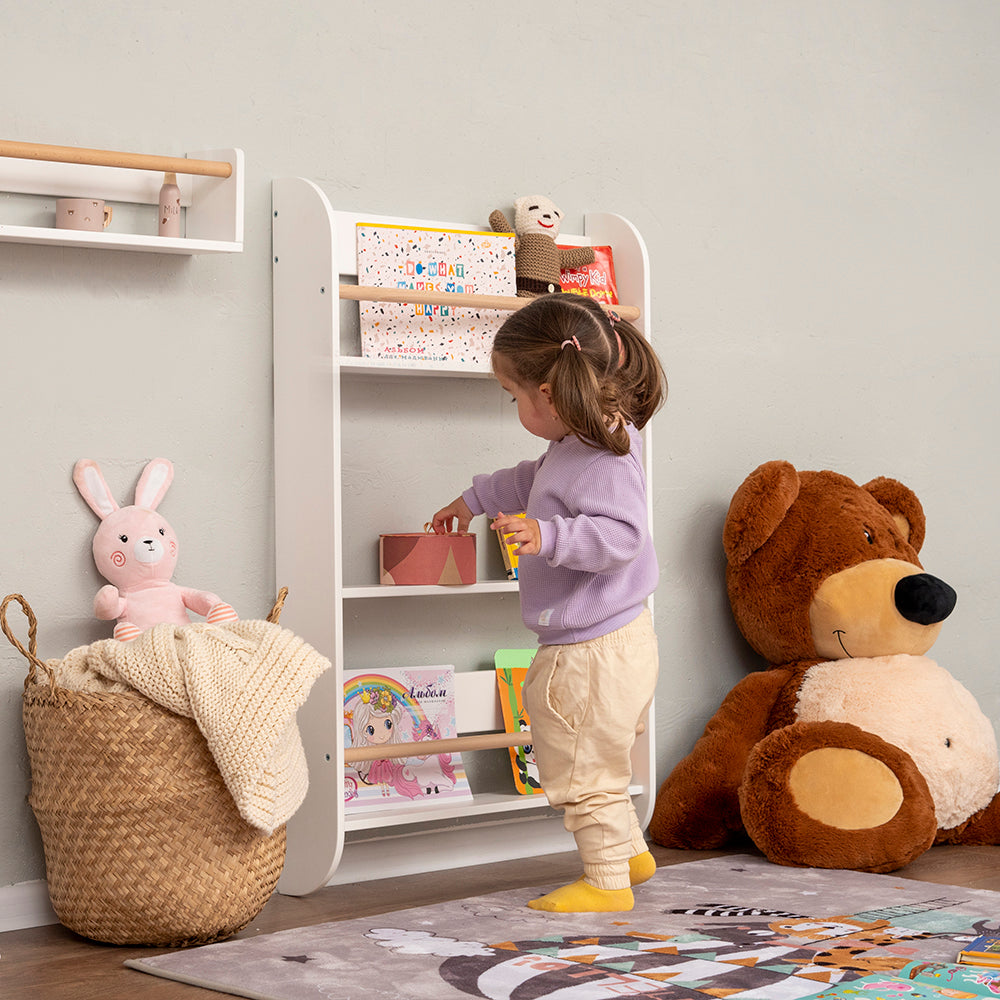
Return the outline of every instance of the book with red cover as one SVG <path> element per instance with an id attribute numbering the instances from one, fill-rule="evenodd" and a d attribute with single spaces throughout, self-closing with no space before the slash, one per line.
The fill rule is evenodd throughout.
<path id="1" fill-rule="evenodd" d="M 613 305 L 619 303 L 615 275 L 612 248 L 608 246 L 594 246 L 595 261 L 591 264 L 576 268 L 561 270 L 560 281 L 563 291 L 589 295 L 605 305 Z"/>

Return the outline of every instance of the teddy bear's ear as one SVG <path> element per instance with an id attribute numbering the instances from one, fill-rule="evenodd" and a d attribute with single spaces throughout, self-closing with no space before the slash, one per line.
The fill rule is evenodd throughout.
<path id="1" fill-rule="evenodd" d="M 727 558 L 731 564 L 740 565 L 764 544 L 781 522 L 798 495 L 800 483 L 796 468 L 786 461 L 774 460 L 763 464 L 747 477 L 733 496 L 724 526 L 723 543 Z"/>
<path id="2" fill-rule="evenodd" d="M 887 477 L 879 477 L 866 484 L 863 488 L 873 496 L 875 500 L 888 510 L 905 538 L 918 554 L 925 538 L 925 516 L 922 506 L 914 492 L 900 482 Z"/>

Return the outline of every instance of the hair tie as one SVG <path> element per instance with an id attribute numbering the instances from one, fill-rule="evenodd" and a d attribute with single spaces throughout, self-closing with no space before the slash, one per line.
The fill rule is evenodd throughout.
<path id="1" fill-rule="evenodd" d="M 561 349 L 563 349 L 569 344 L 573 344 L 579 352 L 582 350 L 581 346 L 577 337 L 574 336 L 571 338 L 563 341 L 561 345 Z"/>
<path id="2" fill-rule="evenodd" d="M 608 309 L 606 313 L 609 323 L 613 329 L 615 324 L 615 323 L 621 320 L 621 317 L 615 311 Z"/>

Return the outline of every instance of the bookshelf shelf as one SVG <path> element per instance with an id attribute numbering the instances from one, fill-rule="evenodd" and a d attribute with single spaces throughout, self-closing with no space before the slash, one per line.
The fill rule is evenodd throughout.
<path id="1" fill-rule="evenodd" d="M 338 363 L 340 371 L 343 375 L 399 376 L 410 377 L 428 376 L 485 379 L 492 378 L 492 372 L 486 368 L 479 368 L 472 365 L 457 366 L 439 362 L 424 362 L 418 365 L 400 363 L 391 361 L 351 356 L 341 356 Z"/>
<path id="2" fill-rule="evenodd" d="M 474 584 L 448 586 L 438 585 L 416 586 L 388 586 L 378 585 L 345 587 L 343 591 L 343 599 L 387 599 L 426 596 L 445 599 L 452 599 L 457 597 L 504 593 L 517 593 L 517 581 L 481 581 Z"/>
<path id="3" fill-rule="evenodd" d="M 434 455 L 439 421 L 462 399 L 461 427 L 469 474 L 495 443 L 496 387 L 476 385 L 492 373 L 456 364 L 404 364 L 361 358 L 355 302 L 373 291 L 357 286 L 355 229 L 358 222 L 470 230 L 483 226 L 335 211 L 320 187 L 305 178 L 281 178 L 272 182 L 273 221 L 276 578 L 291 591 L 281 621 L 329 657 L 335 667 L 320 678 L 298 716 L 311 776 L 308 797 L 288 825 L 288 851 L 278 891 L 300 896 L 324 885 L 570 850 L 575 844 L 543 796 L 516 794 L 505 749 L 484 750 L 482 774 L 473 784 L 474 801 L 352 814 L 344 806 L 343 670 L 370 664 L 354 662 L 358 648 L 392 666 L 390 650 L 425 640 L 436 654 L 423 662 L 455 662 L 457 725 L 460 736 L 504 730 L 492 660 L 497 647 L 534 647 L 537 638 L 521 626 L 516 582 L 488 578 L 467 586 L 408 587 L 348 582 L 370 579 L 373 541 L 385 526 L 366 522 L 365 491 L 377 493 L 391 475 L 393 422 L 407 432 L 394 447 L 410 458 L 402 477 L 413 476 L 413 440 Z M 584 235 L 564 237 L 567 243 L 613 246 L 619 294 L 642 329 L 649 318 L 648 260 L 641 236 L 625 219 L 609 214 L 587 215 Z M 641 823 L 648 822 L 654 800 L 653 726 L 647 726 L 633 747 L 634 802 Z M 464 665 L 446 652 L 460 634 L 478 650 Z M 392 415 L 374 431 L 367 423 L 375 400 Z M 644 453 L 648 473 L 651 451 L 648 434 Z M 517 635 L 516 643 L 496 638 Z M 439 475 L 430 465 L 424 476 Z"/>
<path id="4" fill-rule="evenodd" d="M 464 802 L 433 807 L 423 807 L 418 811 L 402 811 L 397 808 L 370 812 L 357 816 L 349 816 L 345 822 L 346 831 L 379 830 L 391 827 L 402 827 L 455 819 L 491 818 L 501 814 L 510 816 L 518 814 L 549 811 L 550 807 L 544 794 L 524 795 L 512 793 L 486 793 L 477 793 L 473 804 Z M 637 797 L 643 793 L 642 785 L 630 785 L 630 793 Z"/>

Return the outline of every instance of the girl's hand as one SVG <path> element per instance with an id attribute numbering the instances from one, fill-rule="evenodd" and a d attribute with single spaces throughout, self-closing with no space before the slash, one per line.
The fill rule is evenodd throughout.
<path id="1" fill-rule="evenodd" d="M 500 513 L 491 524 L 491 529 L 499 531 L 503 534 L 506 540 L 516 542 L 518 546 L 515 553 L 519 556 L 524 555 L 535 555 L 539 553 L 541 546 L 541 537 L 539 524 L 536 519 L 522 517 Z"/>
<path id="2" fill-rule="evenodd" d="M 457 521 L 456 530 L 460 532 L 466 532 L 474 515 L 461 496 L 434 514 L 431 522 L 433 530 L 436 534 L 448 533 L 452 531 L 452 522 Z"/>

